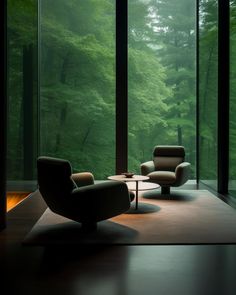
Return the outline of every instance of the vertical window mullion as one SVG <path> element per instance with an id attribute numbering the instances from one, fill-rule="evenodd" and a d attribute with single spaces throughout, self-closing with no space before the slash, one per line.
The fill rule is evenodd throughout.
<path id="1" fill-rule="evenodd" d="M 128 131 L 128 120 L 127 116 L 128 112 L 128 81 L 127 66 L 128 53 L 127 42 L 128 44 L 127 35 L 128 37 L 127 29 L 128 23 L 127 19 L 128 15 L 128 7 L 127 0 L 122 1 L 118 0 L 116 2 L 116 173 L 119 174 L 122 172 L 127 171 L 128 137 L 127 135 Z"/>
<path id="2" fill-rule="evenodd" d="M 196 85 L 196 182 L 199 183 L 199 163 L 200 157 L 199 152 L 200 148 L 199 143 L 200 145 L 199 138 L 200 134 L 199 129 L 199 119 L 200 113 L 199 94 L 199 36 L 199 4 L 200 6 L 199 0 L 196 0 L 196 80 L 197 78 Z"/>
<path id="3" fill-rule="evenodd" d="M 229 171 L 228 173 L 229 161 L 229 1 L 219 0 L 218 3 L 218 11 L 219 21 L 218 38 L 219 42 L 218 43 L 218 192 L 224 194 L 228 192 L 228 179 Z"/>

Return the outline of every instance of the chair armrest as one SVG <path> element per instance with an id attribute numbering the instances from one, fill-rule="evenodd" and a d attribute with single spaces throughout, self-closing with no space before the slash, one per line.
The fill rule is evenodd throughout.
<path id="1" fill-rule="evenodd" d="M 176 167 L 175 171 L 176 179 L 176 183 L 175 181 L 174 186 L 179 186 L 183 184 L 189 179 L 190 173 L 190 167 L 191 167 L 190 163 L 186 162 L 183 162 Z"/>
<path id="2" fill-rule="evenodd" d="M 88 172 L 82 172 L 80 173 L 75 173 L 71 175 L 72 180 L 74 181 L 77 187 L 80 187 L 94 184 L 94 177 L 92 173 Z"/>
<path id="3" fill-rule="evenodd" d="M 125 183 L 118 181 L 108 181 L 104 181 L 104 182 L 92 185 L 82 187 L 74 189 L 70 197 L 71 202 L 76 211 L 81 207 L 80 214 L 82 219 L 91 218 L 98 221 L 115 216 L 117 212 L 126 212 L 130 207 L 130 199 L 127 185 Z"/>
<path id="4" fill-rule="evenodd" d="M 155 171 L 155 169 L 154 162 L 152 161 L 147 161 L 149 162 L 142 163 L 140 166 L 141 170 L 141 174 L 145 176 L 146 175 L 154 171 Z"/>

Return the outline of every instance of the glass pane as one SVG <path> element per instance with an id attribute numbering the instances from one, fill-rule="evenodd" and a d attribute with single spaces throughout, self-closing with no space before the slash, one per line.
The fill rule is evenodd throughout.
<path id="1" fill-rule="evenodd" d="M 217 105 L 218 65 L 218 12 L 217 1 L 213 0 L 209 1 L 201 0 L 199 4 L 199 49 L 199 111 L 200 115 L 199 119 L 200 137 L 200 147 L 199 172 L 201 181 L 215 189 L 217 188 L 217 109 Z"/>
<path id="2" fill-rule="evenodd" d="M 195 93 L 196 83 L 195 66 L 196 62 L 195 53 L 195 17 L 196 13 L 195 0 L 179 0 L 153 1 L 129 0 L 129 38 L 128 42 L 129 58 L 129 132 L 128 136 L 129 142 L 129 170 L 140 174 L 140 164 L 152 159 L 153 148 L 157 145 L 183 145 L 186 149 L 186 161 L 191 162 L 192 173 L 191 178 L 195 178 L 195 155 L 196 151 L 195 142 L 196 131 L 195 126 L 196 98 Z"/>
<path id="3" fill-rule="evenodd" d="M 7 4 L 8 6 L 7 26 L 8 30 L 8 127 L 7 132 L 8 136 L 7 147 L 7 177 L 8 181 L 18 181 L 36 179 L 36 173 L 37 141 L 37 23 L 38 25 L 37 12 L 38 7 L 36 0 L 8 0 Z"/>
<path id="4" fill-rule="evenodd" d="M 96 1 L 92 0 L 57 0 L 55 6 L 55 0 L 41 0 L 41 13 L 40 17 L 41 31 L 40 94 L 40 113 L 41 155 L 45 155 L 68 159 L 76 171 L 90 171 L 94 174 L 96 179 L 103 179 L 114 173 L 115 159 L 115 29 L 115 0 Z"/>
<path id="5" fill-rule="evenodd" d="M 230 146 L 229 155 L 229 192 L 236 198 L 236 119 L 235 115 L 236 111 L 236 25 L 235 21 L 236 17 L 236 2 L 231 0 L 230 14 L 231 18 L 230 27 L 230 122 L 229 120 L 230 128 L 230 141 L 229 148 Z"/>

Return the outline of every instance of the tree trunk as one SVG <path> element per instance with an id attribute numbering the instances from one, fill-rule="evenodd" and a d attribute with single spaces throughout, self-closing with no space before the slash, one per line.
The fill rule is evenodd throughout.
<path id="1" fill-rule="evenodd" d="M 210 71 L 212 58 L 215 46 L 212 46 L 209 53 L 207 64 L 207 68 L 204 88 L 203 103 L 203 108 L 201 109 L 206 110 L 207 93 L 207 84 L 208 86 L 211 71 Z M 205 114 L 204 112 L 204 114 L 203 118 L 205 122 L 206 119 Z"/>
<path id="2" fill-rule="evenodd" d="M 178 141 L 178 145 L 182 145 L 182 129 L 180 125 L 177 126 Z"/>
<path id="3" fill-rule="evenodd" d="M 85 145 L 89 135 L 92 129 L 94 122 L 91 122 L 91 123 L 88 127 L 82 140 L 81 147 L 81 151 L 84 151 Z"/>
<path id="4" fill-rule="evenodd" d="M 67 115 L 68 104 L 67 101 L 65 101 L 62 106 L 60 113 L 59 126 L 58 131 L 56 136 L 55 153 L 58 153 L 59 149 L 60 151 L 62 133 L 64 128 Z M 64 58 L 62 64 L 61 72 L 60 77 L 60 83 L 65 84 L 66 82 L 66 74 L 69 61 L 69 54 L 67 54 Z"/>
<path id="5" fill-rule="evenodd" d="M 203 113 L 203 120 L 201 121 L 205 122 L 207 121 L 206 114 L 205 112 L 207 108 L 206 109 L 207 96 L 208 92 L 207 90 L 207 86 L 209 83 L 210 76 L 211 70 L 210 72 L 211 66 L 211 64 L 214 50 L 215 46 L 212 46 L 210 49 L 210 50 L 207 63 L 207 68 L 205 80 L 204 90 L 203 99 L 203 103 L 202 110 L 204 110 Z M 200 136 L 200 152 L 203 148 L 204 144 L 204 137 Z"/>
<path id="6" fill-rule="evenodd" d="M 64 103 L 61 109 L 60 113 L 60 117 L 58 131 L 56 136 L 55 153 L 59 153 L 58 152 L 60 149 L 61 143 L 61 139 L 63 131 L 65 124 L 67 113 L 68 106 L 67 102 L 64 102 Z"/>
<path id="7" fill-rule="evenodd" d="M 66 84 L 66 74 L 69 62 L 69 54 L 67 54 L 63 60 L 62 65 L 60 78 L 60 82 L 63 84 Z"/>
<path id="8" fill-rule="evenodd" d="M 33 71 L 33 46 L 32 44 L 28 46 L 24 46 L 23 51 L 23 91 L 22 96 L 23 118 L 23 169 L 24 173 L 23 177 L 28 180 L 33 179 L 35 155 L 34 154 L 35 150 L 35 146 L 34 139 L 35 141 L 34 130 L 34 101 L 33 84 L 34 86 Z"/>

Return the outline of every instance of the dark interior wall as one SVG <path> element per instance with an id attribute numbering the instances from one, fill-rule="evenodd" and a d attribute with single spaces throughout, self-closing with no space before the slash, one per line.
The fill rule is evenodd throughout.
<path id="1" fill-rule="evenodd" d="M 7 103 L 6 82 L 7 81 L 6 76 L 6 46 L 6 0 L 0 2 L 1 7 L 0 11 L 1 15 L 0 20 L 1 18 L 1 35 L 3 42 L 1 42 L 1 58 L 2 62 L 0 63 L 5 66 L 1 68 L 2 74 L 3 79 L 1 79 L 1 88 L 0 111 L 0 230 L 6 226 L 6 186 L 5 188 L 6 180 L 6 112 L 7 106 L 6 108 Z"/>

